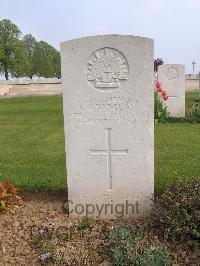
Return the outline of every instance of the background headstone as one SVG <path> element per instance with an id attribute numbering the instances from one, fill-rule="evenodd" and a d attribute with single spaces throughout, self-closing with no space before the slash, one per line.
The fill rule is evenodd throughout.
<path id="1" fill-rule="evenodd" d="M 170 116 L 173 117 L 184 117 L 185 115 L 185 69 L 184 65 L 176 64 L 167 64 L 159 66 L 158 71 L 158 79 L 161 83 L 168 96 L 169 97 L 167 101 L 163 101 L 167 107 L 168 112 L 170 112 Z"/>
<path id="2" fill-rule="evenodd" d="M 106 35 L 83 38 L 61 43 L 62 75 L 64 94 L 64 115 L 67 164 L 67 174 L 69 210 L 71 216 L 89 216 L 99 218 L 135 217 L 145 215 L 151 208 L 151 200 L 154 184 L 154 151 L 153 92 L 153 40 L 147 38 L 115 35 Z"/>

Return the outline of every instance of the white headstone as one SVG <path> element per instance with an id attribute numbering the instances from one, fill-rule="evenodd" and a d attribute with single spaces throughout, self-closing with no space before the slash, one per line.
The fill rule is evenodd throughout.
<path id="1" fill-rule="evenodd" d="M 163 101 L 167 107 L 168 112 L 169 112 L 171 117 L 184 117 L 185 115 L 185 69 L 184 65 L 176 64 L 167 64 L 159 66 L 158 71 L 158 79 L 161 83 L 168 96 L 169 97 L 167 101 Z"/>
<path id="2" fill-rule="evenodd" d="M 61 47 L 62 69 L 62 77 L 64 92 L 64 116 L 67 165 L 67 173 L 69 212 L 72 217 L 81 216 L 100 218 L 137 217 L 145 215 L 151 208 L 151 200 L 154 184 L 154 155 L 153 88 L 153 40 L 147 38 L 115 35 L 107 35 L 82 38 L 62 43 Z"/>

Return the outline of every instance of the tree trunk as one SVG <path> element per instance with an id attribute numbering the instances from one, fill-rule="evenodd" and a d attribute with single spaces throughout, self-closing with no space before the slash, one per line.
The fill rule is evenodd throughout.
<path id="1" fill-rule="evenodd" d="M 4 67 L 5 79 L 8 80 L 9 78 L 8 69 L 6 65 L 4 65 Z"/>

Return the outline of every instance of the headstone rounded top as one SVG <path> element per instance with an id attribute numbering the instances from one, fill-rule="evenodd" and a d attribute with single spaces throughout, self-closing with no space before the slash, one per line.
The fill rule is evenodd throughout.
<path id="1" fill-rule="evenodd" d="M 84 40 L 82 41 L 89 39 L 95 39 L 99 38 L 104 39 L 108 38 L 109 39 L 111 38 L 116 39 L 114 38 L 119 38 L 124 39 L 122 38 L 132 39 L 145 40 L 152 41 L 153 43 L 153 39 L 141 36 L 126 35 L 116 34 L 107 34 L 105 35 L 101 35 L 87 36 L 79 38 L 72 39 L 65 41 L 61 42 L 60 46 L 61 45 L 62 46 L 68 43 L 73 42 L 81 41 Z"/>

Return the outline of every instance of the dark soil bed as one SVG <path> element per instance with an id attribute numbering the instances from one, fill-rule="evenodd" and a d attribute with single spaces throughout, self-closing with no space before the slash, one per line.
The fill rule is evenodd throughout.
<path id="1" fill-rule="evenodd" d="M 144 240 L 152 244 L 156 244 L 161 242 L 161 236 L 157 236 L 148 225 L 148 220 L 138 221 L 136 222 L 131 220 L 127 221 L 92 221 L 92 227 L 88 228 L 80 228 L 81 220 L 71 220 L 63 210 L 62 206 L 68 196 L 66 190 L 53 191 L 41 190 L 39 191 L 21 191 L 21 195 L 23 200 L 18 206 L 14 206 L 9 210 L 0 214 L 0 265 L 40 265 L 39 254 L 45 251 L 37 249 L 37 244 L 33 241 L 35 234 L 37 234 L 39 228 L 43 228 L 51 236 L 47 242 L 47 246 L 57 259 L 56 265 L 113 265 L 109 263 L 111 255 L 110 241 L 107 237 L 115 228 L 123 224 L 134 224 L 137 231 L 142 229 Z M 200 250 L 190 250 L 186 245 L 178 245 L 170 243 L 165 240 L 163 244 L 167 245 L 170 251 L 174 265 L 200 265 Z M 70 231 L 70 237 L 65 234 Z"/>

